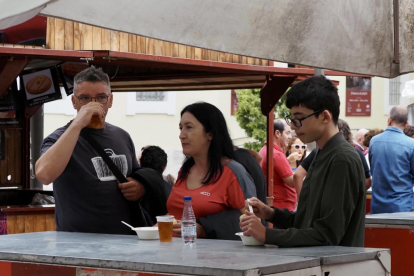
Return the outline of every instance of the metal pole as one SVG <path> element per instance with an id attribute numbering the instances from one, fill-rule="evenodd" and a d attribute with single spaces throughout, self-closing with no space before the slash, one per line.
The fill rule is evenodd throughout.
<path id="1" fill-rule="evenodd" d="M 314 76 L 322 76 L 326 75 L 324 73 L 324 69 L 316 68 L 314 70 Z"/>
<path id="2" fill-rule="evenodd" d="M 40 158 L 40 149 L 43 141 L 44 123 L 44 111 L 43 106 L 31 117 L 30 122 L 30 153 L 31 158 L 30 159 L 30 189 L 38 189 L 43 190 L 43 184 L 38 181 L 35 177 L 34 169 L 36 161 Z"/>
<path id="3" fill-rule="evenodd" d="M 399 64 L 399 20 L 399 0 L 394 0 L 393 2 L 393 6 L 394 26 L 394 63 Z"/>

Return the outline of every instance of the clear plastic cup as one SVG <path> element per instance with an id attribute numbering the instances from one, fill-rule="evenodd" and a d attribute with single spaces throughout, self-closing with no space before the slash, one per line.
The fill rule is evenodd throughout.
<path id="1" fill-rule="evenodd" d="M 170 215 L 166 215 L 164 216 L 158 216 L 156 217 L 157 221 L 159 234 L 160 240 L 162 242 L 170 242 L 172 241 L 173 229 L 173 224 L 174 216 Z"/>
<path id="2" fill-rule="evenodd" d="M 104 128 L 104 124 L 99 115 L 93 115 L 90 122 L 90 127 L 95 129 L 99 129 Z"/>

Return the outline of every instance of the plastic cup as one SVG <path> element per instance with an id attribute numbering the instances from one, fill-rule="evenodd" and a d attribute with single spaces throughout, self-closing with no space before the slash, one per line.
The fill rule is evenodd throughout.
<path id="1" fill-rule="evenodd" d="M 158 226 L 158 230 L 160 239 L 160 242 L 171 242 L 172 240 L 173 228 L 173 224 L 174 216 L 170 215 L 166 215 L 164 216 L 158 216 L 156 217 Z"/>
<path id="2" fill-rule="evenodd" d="M 100 115 L 93 115 L 90 122 L 90 127 L 95 129 L 99 129 L 104 128 L 104 127 L 103 123 L 100 117 L 98 116 Z"/>

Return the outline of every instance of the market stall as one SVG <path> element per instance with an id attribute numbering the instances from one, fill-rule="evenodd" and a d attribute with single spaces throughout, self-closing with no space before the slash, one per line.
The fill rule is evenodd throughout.
<path id="1" fill-rule="evenodd" d="M 401 213 L 379 214 L 370 214 L 366 216 L 365 245 L 367 247 L 380 248 L 390 248 L 392 255 L 392 259 L 391 259 L 393 270 L 392 276 L 414 275 L 414 269 L 412 265 L 412 255 L 408 253 L 413 251 L 414 237 L 413 233 L 414 225 L 414 212 L 403 212 Z"/>

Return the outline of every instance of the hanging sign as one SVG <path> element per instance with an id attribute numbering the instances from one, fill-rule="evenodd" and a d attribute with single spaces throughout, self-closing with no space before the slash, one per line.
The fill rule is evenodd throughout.
<path id="1" fill-rule="evenodd" d="M 44 70 L 26 74 L 21 76 L 21 86 L 23 89 L 26 99 L 26 106 L 29 107 L 60 99 L 62 98 L 60 90 L 57 76 L 56 69 L 52 68 Z"/>
<path id="2" fill-rule="evenodd" d="M 16 112 L 19 108 L 18 103 L 17 82 L 14 82 L 8 89 L 0 98 L 0 125 L 15 125 L 19 124 L 19 120 L 17 118 Z"/>
<path id="3" fill-rule="evenodd" d="M 346 116 L 371 116 L 371 78 L 350 76 L 346 76 Z"/>

